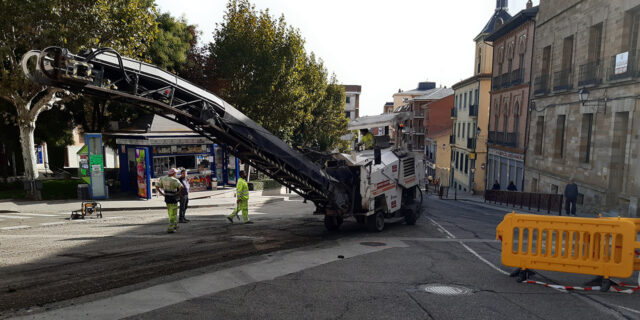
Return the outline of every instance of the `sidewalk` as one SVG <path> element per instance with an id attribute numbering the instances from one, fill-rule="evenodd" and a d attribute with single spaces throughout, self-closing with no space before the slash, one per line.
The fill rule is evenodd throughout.
<path id="1" fill-rule="evenodd" d="M 29 213 L 51 213 L 70 212 L 74 210 L 80 210 L 82 200 L 29 201 L 11 200 L 4 200 L 0 202 L 0 213 L 4 212 Z M 236 202 L 235 197 L 235 189 L 224 189 L 209 191 L 195 192 L 190 194 L 189 204 L 189 208 L 202 208 L 230 206 L 235 206 Z M 153 210 L 166 209 L 163 197 L 154 197 L 150 200 L 131 198 L 128 197 L 124 199 L 117 199 L 95 200 L 100 203 L 103 211 L 122 211 L 145 210 Z M 280 201 L 284 201 L 287 197 L 300 198 L 297 194 L 293 193 L 270 196 L 263 196 L 261 190 L 256 191 L 250 191 L 250 206 Z"/>
<path id="2" fill-rule="evenodd" d="M 518 206 L 513 207 L 513 206 L 504 204 L 489 202 L 485 202 L 484 195 L 472 195 L 467 192 L 464 193 L 460 192 L 456 194 L 450 190 L 448 198 L 444 198 L 441 200 L 452 201 L 461 201 L 472 202 L 482 207 L 493 209 L 503 209 L 510 212 L 513 211 L 517 213 L 539 214 L 550 215 L 558 215 L 557 211 L 549 213 L 543 210 L 539 211 L 534 210 L 530 210 L 526 207 L 521 208 Z M 576 216 L 581 217 L 595 217 L 595 215 L 587 214 L 578 212 Z M 428 195 L 433 199 L 439 199 L 438 195 L 430 194 Z M 563 208 L 562 216 L 566 216 Z"/>

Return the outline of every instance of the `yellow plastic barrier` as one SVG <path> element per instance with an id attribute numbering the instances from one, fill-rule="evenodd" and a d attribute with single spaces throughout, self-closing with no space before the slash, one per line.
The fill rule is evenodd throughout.
<path id="1" fill-rule="evenodd" d="M 534 269 L 604 276 L 606 278 L 613 277 L 626 278 L 631 276 L 634 269 L 637 226 L 640 226 L 640 218 L 637 225 L 628 219 L 619 218 L 611 219 L 584 218 L 510 213 L 506 215 L 497 228 L 497 237 L 502 243 L 502 263 L 507 266 L 520 268 L 524 270 Z"/>
<path id="2" fill-rule="evenodd" d="M 628 221 L 630 221 L 635 224 L 635 229 L 634 238 L 636 242 L 635 244 L 634 261 L 634 270 L 640 270 L 640 218 L 602 218 L 605 219 L 620 219 Z"/>

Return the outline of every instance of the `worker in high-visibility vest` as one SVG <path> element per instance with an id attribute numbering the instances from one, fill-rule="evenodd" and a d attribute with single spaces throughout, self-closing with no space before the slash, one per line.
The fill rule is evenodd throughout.
<path id="1" fill-rule="evenodd" d="M 361 132 L 362 138 L 361 136 L 361 141 L 360 145 L 364 146 L 365 151 L 366 150 L 370 150 L 374 148 L 374 137 L 372 133 L 367 129 L 362 129 Z"/>
<path id="2" fill-rule="evenodd" d="M 168 210 L 169 220 L 168 232 L 173 233 L 178 228 L 177 223 L 177 218 L 178 204 L 180 197 L 180 193 L 183 187 L 180 181 L 176 177 L 178 170 L 174 168 L 171 168 L 166 176 L 161 177 L 156 184 L 156 188 L 158 192 L 165 197 L 165 202 Z"/>
<path id="3" fill-rule="evenodd" d="M 248 219 L 248 206 L 249 192 L 248 185 L 246 181 L 246 175 L 244 171 L 239 172 L 240 177 L 237 182 L 236 194 L 237 200 L 237 208 L 226 218 L 233 224 L 233 218 L 238 217 L 238 213 L 241 209 L 244 223 L 254 223 Z"/>

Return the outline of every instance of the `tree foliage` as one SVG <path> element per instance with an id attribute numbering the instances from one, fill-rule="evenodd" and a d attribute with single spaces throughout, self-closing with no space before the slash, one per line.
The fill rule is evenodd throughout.
<path id="1" fill-rule="evenodd" d="M 15 109 L 15 120 L 20 130 L 20 136 L 26 179 L 33 179 L 37 177 L 33 152 L 35 124 L 38 117 L 42 112 L 50 109 L 62 100 L 58 94 L 60 89 L 43 87 L 29 81 L 23 76 L 20 65 L 20 59 L 27 51 L 52 46 L 66 47 L 74 52 L 95 47 L 110 46 L 128 56 L 143 57 L 157 32 L 156 15 L 153 0 L 0 0 L 0 98 Z"/>
<path id="2" fill-rule="evenodd" d="M 295 144 L 300 144 L 329 150 L 339 146 L 339 135 L 346 133 L 346 122 L 343 115 L 344 99 L 336 99 L 335 93 L 344 96 L 344 91 L 337 84 L 334 76 L 329 84 L 326 70 L 321 62 L 316 60 L 314 55 L 308 55 L 304 48 L 305 42 L 298 30 L 288 26 L 283 16 L 277 19 L 271 16 L 268 10 L 258 12 L 248 0 L 229 0 L 223 23 L 219 24 L 214 32 L 214 40 L 208 47 L 210 53 L 207 64 L 207 86 L 248 116 L 279 137 Z"/>
<path id="3" fill-rule="evenodd" d="M 174 18 L 168 13 L 159 14 L 157 19 L 159 30 L 157 37 L 149 46 L 148 55 L 151 62 L 157 66 L 175 73 L 179 71 L 187 62 L 187 56 L 192 47 L 196 45 L 197 41 L 195 26 L 187 24 L 185 18 Z"/>

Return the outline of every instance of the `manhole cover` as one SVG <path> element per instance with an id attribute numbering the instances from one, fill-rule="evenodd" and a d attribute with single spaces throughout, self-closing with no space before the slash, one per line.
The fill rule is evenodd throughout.
<path id="1" fill-rule="evenodd" d="M 386 246 L 386 243 L 380 242 L 362 242 L 359 244 L 366 246 L 378 247 L 379 246 Z"/>
<path id="2" fill-rule="evenodd" d="M 473 292 L 471 289 L 459 286 L 454 285 L 432 284 L 428 284 L 426 285 L 422 285 L 418 287 L 419 290 L 434 294 L 451 296 L 458 295 L 465 295 L 470 294 Z"/>

